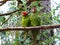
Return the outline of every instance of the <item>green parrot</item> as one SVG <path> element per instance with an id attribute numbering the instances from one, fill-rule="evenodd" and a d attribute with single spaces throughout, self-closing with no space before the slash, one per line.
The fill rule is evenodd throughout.
<path id="1" fill-rule="evenodd" d="M 25 27 L 29 27 L 30 25 L 30 18 L 27 12 L 25 11 L 23 12 L 22 13 L 22 26 Z"/>
<path id="2" fill-rule="evenodd" d="M 30 22 L 30 18 L 27 11 L 23 11 L 22 14 L 22 27 L 29 27 L 31 23 Z M 28 31 L 25 30 L 24 34 L 24 38 L 25 40 L 28 32 Z"/>
<path id="3" fill-rule="evenodd" d="M 39 26 L 40 24 L 40 19 L 38 15 L 31 15 L 30 18 L 31 22 L 31 26 Z"/>
<path id="4" fill-rule="evenodd" d="M 36 7 L 33 7 L 31 10 L 32 12 L 30 16 L 31 24 L 31 26 L 34 26 L 32 27 L 36 26 L 40 26 L 40 18 L 38 14 L 36 14 L 37 10 L 36 12 Z M 33 45 L 38 45 L 36 43 L 36 39 L 39 32 L 39 30 L 33 30 L 31 31 L 33 38 Z"/>

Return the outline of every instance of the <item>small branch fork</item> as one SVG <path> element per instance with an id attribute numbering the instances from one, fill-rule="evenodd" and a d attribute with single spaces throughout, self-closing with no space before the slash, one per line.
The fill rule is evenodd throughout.
<path id="1" fill-rule="evenodd" d="M 43 30 L 49 29 L 60 28 L 60 24 L 55 24 L 53 25 L 45 25 L 32 27 L 10 27 L 4 28 L 0 28 L 0 32 L 5 31 L 14 31 L 25 30 L 34 30 L 32 29 L 37 30 L 41 30 L 45 29 Z"/>

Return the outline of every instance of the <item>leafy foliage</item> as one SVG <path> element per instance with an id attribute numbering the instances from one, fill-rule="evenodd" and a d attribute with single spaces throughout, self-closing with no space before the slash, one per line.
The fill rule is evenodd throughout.
<path id="1" fill-rule="evenodd" d="M 55 14 L 55 10 L 57 10 L 60 7 L 60 5 L 56 7 L 56 9 L 53 10 L 54 10 L 48 13 L 43 12 L 42 14 L 40 13 L 41 9 L 43 9 L 43 7 L 39 5 L 39 3 L 40 1 L 36 1 L 31 3 L 28 7 L 26 4 L 27 1 L 25 0 L 26 1 L 22 0 L 23 4 L 20 4 L 17 6 L 15 5 L 15 2 L 9 4 L 12 5 L 10 8 L 8 12 L 14 11 L 14 10 L 19 9 L 20 11 L 15 12 L 15 13 L 11 14 L 12 16 L 9 18 L 9 16 L 7 16 L 8 17 L 6 20 L 6 16 L 2 16 L 0 17 L 0 23 L 2 24 L 4 22 L 6 21 L 6 23 L 5 23 L 1 26 L 3 29 L 4 27 L 18 27 L 18 26 L 22 26 L 22 22 L 23 22 L 23 26 L 26 26 L 29 25 L 29 26 L 40 26 L 40 25 L 48 25 L 48 24 L 51 25 L 53 23 L 52 21 L 53 21 L 53 19 L 57 21 L 60 22 L 59 17 L 60 17 L 60 15 L 56 16 L 53 17 L 53 19 L 52 18 L 52 15 L 51 12 L 54 14 Z M 34 40 L 33 40 L 33 34 L 32 34 L 33 32 L 35 33 L 35 35 L 37 35 L 36 37 L 36 39 L 35 38 L 36 42 L 35 43 L 37 43 L 37 45 L 48 45 L 48 44 L 51 44 L 54 43 L 55 41 L 54 42 L 55 38 L 57 38 L 60 39 L 59 37 L 54 36 L 52 37 L 50 36 L 50 31 L 46 30 L 44 31 L 44 30 L 39 31 L 38 36 L 37 33 L 36 33 L 37 31 L 34 32 L 34 31 L 7 31 L 7 32 L 1 32 L 0 36 L 1 35 L 1 40 L 3 41 L 1 43 L 2 43 L 2 45 L 33 45 Z M 27 17 L 24 17 L 24 16 L 23 17 L 21 13 L 22 11 L 27 11 L 28 12 L 28 16 Z M 32 8 L 34 7 L 36 7 L 36 12 L 32 12 L 32 11 L 35 11 L 33 10 L 31 11 Z M 39 22 L 37 22 L 39 17 Z M 28 23 L 29 20 L 30 24 Z M 37 23 L 40 23 L 37 25 Z M 34 14 L 33 16 L 32 14 Z M 51 30 L 50 28 L 49 30 Z M 27 18 L 27 17 L 29 17 Z M 33 18 L 35 18 L 33 19 Z M 9 19 L 8 18 L 9 18 Z M 8 19 L 8 20 L 7 19 Z M 7 21 L 6 21 L 7 20 Z M 34 22 L 35 21 L 35 22 Z M 26 23 L 26 24 L 25 24 Z M 28 24 L 27 24 L 28 23 Z M 31 23 L 32 23 L 32 24 Z M 25 25 L 24 24 L 25 24 Z M 35 24 L 36 24 L 36 25 Z M 4 43 L 3 43 L 4 42 Z"/>

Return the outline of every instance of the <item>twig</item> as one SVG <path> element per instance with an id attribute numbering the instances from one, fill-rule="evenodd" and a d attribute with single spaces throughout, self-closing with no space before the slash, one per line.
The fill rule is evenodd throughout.
<path id="1" fill-rule="evenodd" d="M 0 1 L 1 4 L 0 5 L 1 6 L 7 2 L 7 1 L 11 1 L 9 0 L 2 0 L 4 1 Z"/>
<path id="2" fill-rule="evenodd" d="M 60 5 L 60 4 L 59 4 L 52 0 L 55 4 Z"/>
<path id="3" fill-rule="evenodd" d="M 45 29 L 43 30 L 48 29 L 60 28 L 60 24 L 55 24 L 57 25 L 53 24 L 55 25 L 45 25 L 32 27 L 10 27 L 4 28 L 0 28 L 0 32 L 5 31 L 14 31 L 18 30 L 16 31 L 23 30 L 34 30 L 32 29 L 37 30 L 41 30 Z"/>
<path id="4" fill-rule="evenodd" d="M 1 3 L 0 6 L 1 6 L 6 3 Z"/>
<path id="5" fill-rule="evenodd" d="M 8 1 L 0 1 L 1 4 L 0 5 L 1 6 L 7 2 Z"/>

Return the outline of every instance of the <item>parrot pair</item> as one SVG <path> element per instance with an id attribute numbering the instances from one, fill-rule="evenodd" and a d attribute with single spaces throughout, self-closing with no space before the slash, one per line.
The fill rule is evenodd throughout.
<path id="1" fill-rule="evenodd" d="M 32 14 L 31 12 L 31 15 L 28 15 L 27 11 L 23 11 L 22 14 L 22 26 L 25 27 L 33 26 L 31 27 L 35 26 L 39 26 L 40 24 L 40 19 L 39 15 L 36 14 L 36 7 L 33 7 L 31 10 Z M 36 45 L 36 39 L 39 32 L 39 30 L 33 30 L 35 29 L 31 30 L 31 31 L 33 38 L 33 45 Z M 25 32 L 26 32 L 26 31 L 25 30 Z"/>
<path id="2" fill-rule="evenodd" d="M 36 26 L 40 26 L 41 24 L 41 16 L 40 16 L 37 8 L 39 3 L 39 1 L 36 1 L 34 0 L 35 1 L 30 4 L 31 11 L 30 9 L 31 13 L 30 11 L 29 15 L 27 11 L 23 11 L 22 14 L 22 26 L 24 27 L 28 27 L 32 26 L 32 27 Z M 35 29 L 31 30 L 31 32 L 33 39 L 33 45 L 37 45 L 36 41 L 37 37 L 37 35 L 38 35 L 40 31 L 38 30 L 33 30 Z M 29 0 L 31 1 L 33 0 L 31 0 Z M 25 32 L 27 32 L 26 30 Z"/>

